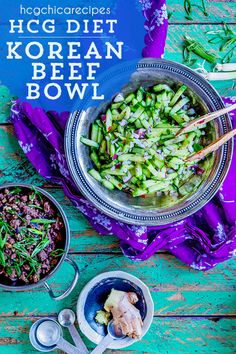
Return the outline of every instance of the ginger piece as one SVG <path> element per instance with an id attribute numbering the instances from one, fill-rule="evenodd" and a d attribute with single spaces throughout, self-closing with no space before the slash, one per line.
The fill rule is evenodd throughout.
<path id="1" fill-rule="evenodd" d="M 97 311 L 97 313 L 95 319 L 97 323 L 106 325 L 107 326 L 110 320 L 110 313 L 105 311 L 99 310 L 101 311 Z"/>
<path id="2" fill-rule="evenodd" d="M 120 291 L 113 289 L 105 303 L 104 308 L 107 312 L 111 312 L 113 316 L 114 325 L 117 331 L 121 330 L 123 334 L 136 339 L 140 338 L 142 335 L 142 329 L 143 323 L 141 317 L 140 312 L 134 305 L 138 300 L 136 293 L 132 292 L 128 292 Z"/>

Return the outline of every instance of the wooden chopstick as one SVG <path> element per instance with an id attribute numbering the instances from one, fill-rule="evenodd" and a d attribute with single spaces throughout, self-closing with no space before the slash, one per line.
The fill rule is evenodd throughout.
<path id="1" fill-rule="evenodd" d="M 219 110 L 214 112 L 209 113 L 201 117 L 197 118 L 193 120 L 184 127 L 177 132 L 176 137 L 187 132 L 192 131 L 198 127 L 211 121 L 221 116 L 222 115 L 227 113 L 235 109 L 236 109 L 236 103 L 232 105 Z"/>
<path id="2" fill-rule="evenodd" d="M 226 134 L 222 136 L 218 139 L 210 144 L 209 145 L 198 152 L 189 157 L 185 159 L 185 162 L 199 161 L 200 160 L 208 154 L 212 152 L 217 150 L 218 148 L 224 144 L 229 140 L 235 135 L 236 135 L 236 129 L 233 129 L 233 130 Z"/>

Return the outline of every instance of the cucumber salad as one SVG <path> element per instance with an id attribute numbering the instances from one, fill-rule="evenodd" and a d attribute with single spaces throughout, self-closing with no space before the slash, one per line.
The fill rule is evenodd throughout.
<path id="1" fill-rule="evenodd" d="M 184 187 L 187 181 L 191 180 L 194 176 L 202 176 L 204 172 L 204 162 L 185 162 L 186 158 L 203 148 L 208 143 L 209 137 L 206 133 L 206 124 L 191 132 L 176 137 L 176 133 L 189 121 L 200 116 L 196 111 L 196 105 L 195 98 L 186 93 L 188 88 L 184 85 L 174 90 L 166 84 L 159 84 L 147 89 L 141 87 L 135 92 L 127 95 L 119 94 L 115 97 L 104 114 L 100 115 L 91 126 L 89 137 L 81 137 L 81 142 L 90 147 L 90 157 L 95 167 L 88 171 L 90 175 L 110 190 L 116 189 L 125 191 L 135 197 L 146 196 L 156 194 L 183 196 L 190 192 Z"/>

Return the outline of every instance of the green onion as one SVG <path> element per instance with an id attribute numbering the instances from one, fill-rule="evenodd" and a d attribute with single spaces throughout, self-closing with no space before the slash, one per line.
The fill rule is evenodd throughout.
<path id="1" fill-rule="evenodd" d="M 4 257 L 4 253 L 0 248 L 0 264 L 3 268 L 4 267 L 6 266 L 5 255 Z"/>
<path id="2" fill-rule="evenodd" d="M 34 228 L 25 228 L 27 227 L 21 229 L 29 232 L 33 234 L 40 235 L 44 235 L 45 233 L 44 232 Z"/>
<path id="3" fill-rule="evenodd" d="M 208 35 L 214 36 L 208 40 L 209 43 L 218 44 L 219 44 L 219 51 L 222 52 L 226 52 L 222 58 L 222 63 L 229 63 L 233 57 L 236 46 L 236 33 L 225 23 L 223 23 L 223 28 L 215 31 L 209 31 L 205 33 Z"/>
<path id="4" fill-rule="evenodd" d="M 39 206 L 31 204 L 28 205 L 28 206 L 35 209 L 43 210 L 43 208 Z"/>
<path id="5" fill-rule="evenodd" d="M 46 224 L 48 224 L 55 223 L 56 221 L 57 220 L 42 219 L 31 219 L 30 223 Z"/>
<path id="6" fill-rule="evenodd" d="M 193 20 L 192 14 L 193 16 L 193 9 L 194 7 L 199 9 L 204 15 L 204 16 L 208 17 L 209 15 L 206 9 L 205 1 L 203 0 L 201 0 L 201 5 L 193 3 L 192 0 L 184 0 L 184 7 L 186 14 L 185 18 L 191 21 L 192 20 Z"/>
<path id="7" fill-rule="evenodd" d="M 187 35 L 185 36 L 184 37 L 185 41 L 184 42 L 184 50 L 188 52 L 186 53 L 194 53 L 204 59 L 213 64 L 215 64 L 217 60 L 217 55 L 208 51 L 204 48 L 200 42 L 191 38 Z M 187 57 L 185 57 L 185 60 L 187 60 Z"/>
<path id="8" fill-rule="evenodd" d="M 193 145 L 194 151 L 197 152 L 203 149 L 203 146 L 197 143 L 196 143 L 194 144 Z"/>
<path id="9" fill-rule="evenodd" d="M 65 252 L 65 250 L 63 249 L 56 249 L 50 253 L 50 256 L 53 257 L 58 257 L 62 256 Z"/>
<path id="10" fill-rule="evenodd" d="M 48 239 L 43 239 L 35 248 L 31 255 L 32 259 L 34 257 L 45 248 L 50 244 L 50 240 Z"/>

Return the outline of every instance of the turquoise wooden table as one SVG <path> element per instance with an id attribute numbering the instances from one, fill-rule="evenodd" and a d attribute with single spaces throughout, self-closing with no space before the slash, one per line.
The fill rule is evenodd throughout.
<path id="1" fill-rule="evenodd" d="M 150 288 L 155 304 L 155 316 L 150 330 L 143 340 L 120 352 L 137 353 L 236 353 L 236 273 L 235 260 L 228 261 L 205 273 L 190 269 L 182 264 L 171 255 L 161 251 L 149 260 L 142 263 L 134 263 L 125 258 L 121 253 L 117 239 L 112 236 L 100 236 L 93 230 L 85 219 L 64 196 L 62 191 L 57 187 L 48 185 L 36 172 L 25 158 L 19 147 L 13 134 L 12 126 L 3 120 L 0 125 L 0 183 L 9 182 L 25 182 L 44 187 L 48 191 L 61 203 L 69 219 L 72 235 L 70 255 L 77 262 L 81 272 L 80 279 L 76 288 L 70 297 L 60 302 L 53 302 L 43 288 L 38 288 L 33 291 L 25 293 L 18 293 L 0 292 L 0 353 L 10 354 L 27 354 L 35 352 L 29 343 L 28 334 L 31 324 L 37 319 L 44 316 L 50 316 L 55 317 L 60 310 L 66 307 L 70 307 L 75 310 L 78 295 L 83 286 L 93 277 L 102 272 L 116 269 L 127 271 L 143 280 Z M 188 34 L 204 43 L 206 38 L 204 33 L 208 30 L 220 28 L 222 21 L 230 23 L 236 32 L 236 1 L 211 1 L 207 3 L 210 15 L 208 18 L 196 13 L 192 22 L 186 21 L 183 6 L 183 0 L 168 0 L 169 10 L 173 12 L 170 22 L 166 51 L 166 58 L 182 62 L 181 48 L 183 35 Z M 70 268 L 65 264 L 51 283 L 55 291 L 61 291 L 72 276 Z M 214 84 L 222 96 L 236 95 L 231 81 Z M 86 343 L 91 350 L 94 346 L 85 339 Z M 107 350 L 107 353 L 116 352 Z"/>

